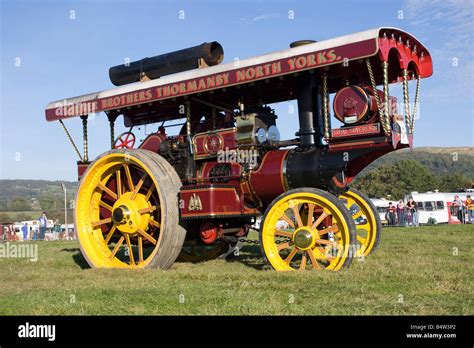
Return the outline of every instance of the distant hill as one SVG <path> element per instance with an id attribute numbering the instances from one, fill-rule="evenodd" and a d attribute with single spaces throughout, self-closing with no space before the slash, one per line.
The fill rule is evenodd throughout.
<path id="1" fill-rule="evenodd" d="M 35 198 L 36 199 L 45 194 L 53 195 L 54 196 L 63 194 L 60 184 L 63 182 L 66 186 L 68 190 L 68 197 L 69 194 L 77 191 L 78 183 L 76 182 L 60 181 L 36 180 L 11 180 L 0 180 L 0 201 L 8 201 L 16 197 Z"/>
<path id="2" fill-rule="evenodd" d="M 404 150 L 396 151 L 388 154 L 378 159 L 371 164 L 358 175 L 359 177 L 383 164 L 391 164 L 401 160 L 408 159 L 414 160 L 424 165 L 437 175 L 459 173 L 473 180 L 474 180 L 474 147 L 419 147 L 412 150 Z"/>
<path id="3" fill-rule="evenodd" d="M 438 175 L 453 173 L 460 173 L 474 180 L 474 147 L 450 147 L 446 148 L 438 147 L 420 147 L 413 150 L 414 151 L 405 150 L 393 152 L 380 158 L 373 163 L 362 172 L 359 177 L 371 170 L 383 164 L 389 164 L 394 163 L 403 159 L 411 159 L 419 162 Z M 62 193 L 60 185 L 61 181 L 33 180 L 0 180 L 0 202 L 4 201 L 9 201 L 16 197 L 34 198 L 36 199 L 46 194 L 61 197 Z M 68 189 L 68 196 L 76 193 L 78 185 L 78 182 L 69 182 L 63 181 L 66 185 Z"/>

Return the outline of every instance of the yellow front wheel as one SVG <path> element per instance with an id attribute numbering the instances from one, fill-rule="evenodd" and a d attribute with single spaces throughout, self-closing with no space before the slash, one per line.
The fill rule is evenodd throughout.
<path id="1" fill-rule="evenodd" d="M 75 213 L 76 229 L 82 253 L 91 267 L 118 268 L 144 268 L 153 267 L 165 269 L 170 267 L 177 257 L 183 244 L 186 232 L 179 222 L 179 211 L 178 196 L 181 185 L 179 178 L 173 167 L 162 157 L 147 150 L 112 150 L 102 155 L 91 164 L 81 180 L 76 198 Z"/>
<path id="2" fill-rule="evenodd" d="M 377 249 L 380 242 L 382 228 L 382 224 L 378 213 L 375 206 L 367 196 L 361 192 L 355 189 L 351 189 L 339 196 L 339 197 L 350 213 L 353 220 L 354 220 L 356 227 L 357 240 L 355 248 L 355 256 L 360 257 L 369 255 L 372 252 Z"/>
<path id="3" fill-rule="evenodd" d="M 352 259 L 351 247 L 355 242 L 355 225 L 346 208 L 336 197 L 325 191 L 313 188 L 302 188 L 289 191 L 276 198 L 269 206 L 262 220 L 260 238 L 262 252 L 267 263 L 274 269 L 278 271 L 305 270 L 309 269 L 320 270 L 338 270 L 349 265 Z"/>

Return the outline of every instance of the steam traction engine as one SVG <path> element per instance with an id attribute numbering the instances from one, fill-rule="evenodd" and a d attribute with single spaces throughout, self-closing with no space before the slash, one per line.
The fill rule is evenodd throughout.
<path id="1" fill-rule="evenodd" d="M 429 53 L 417 39 L 398 29 L 382 28 L 323 41 L 297 41 L 285 50 L 223 65 L 223 50 L 217 41 L 111 68 L 109 74 L 116 88 L 49 104 L 46 109 L 46 120 L 60 122 L 79 156 L 78 167 L 80 182 L 75 208 L 75 224 L 83 255 L 92 267 L 169 268 L 176 260 L 199 261 L 215 258 L 230 251 L 248 232 L 255 219 L 262 215 L 259 234 L 262 254 L 269 265 L 277 270 L 338 270 L 349 265 L 354 256 L 364 256 L 376 249 L 380 241 L 381 223 L 373 205 L 364 194 L 350 188 L 350 183 L 361 170 L 378 157 L 398 149 L 411 147 L 418 103 L 420 79 L 432 75 L 432 61 Z M 88 115 L 104 111 L 110 123 L 111 150 L 90 162 L 88 156 Z M 276 114 L 268 104 L 297 99 L 299 129 L 293 139 L 281 140 Z M 77 116 L 82 118 L 84 153 L 79 153 L 63 121 Z M 156 125 L 155 131 L 137 145 L 133 128 L 142 125 Z M 391 83 L 401 83 L 403 87 L 403 110 L 398 110 L 398 100 L 389 93 Z M 120 115 L 129 130 L 115 138 L 113 126 Z M 409 81 L 416 85 L 413 105 L 409 99 Z M 182 128 L 174 135 L 168 134 L 176 125 Z"/>

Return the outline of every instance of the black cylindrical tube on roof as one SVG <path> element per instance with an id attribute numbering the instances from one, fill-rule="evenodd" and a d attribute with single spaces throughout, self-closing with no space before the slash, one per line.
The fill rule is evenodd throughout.
<path id="1" fill-rule="evenodd" d="M 198 68 L 200 58 L 208 66 L 216 65 L 222 62 L 224 56 L 224 52 L 222 47 L 217 41 L 208 43 L 204 43 L 200 45 L 148 58 L 146 58 L 133 62 L 112 67 L 109 70 L 109 76 L 111 81 L 114 85 L 119 86 L 140 81 L 143 75 L 151 79 L 155 79 L 167 75 L 180 72 Z"/>

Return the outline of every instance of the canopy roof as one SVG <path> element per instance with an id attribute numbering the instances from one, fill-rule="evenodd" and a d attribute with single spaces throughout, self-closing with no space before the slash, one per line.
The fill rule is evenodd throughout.
<path id="1" fill-rule="evenodd" d="M 141 124 L 183 118 L 182 106 L 187 99 L 193 103 L 197 100 L 215 104 L 234 110 L 241 100 L 247 105 L 260 105 L 294 99 L 298 76 L 302 74 L 327 74 L 329 91 L 333 93 L 347 83 L 366 83 L 370 82 L 364 58 L 370 58 L 377 84 L 383 84 L 381 60 L 389 62 L 389 80 L 392 84 L 400 79 L 402 69 L 409 69 L 410 76 L 429 77 L 432 73 L 432 61 L 429 52 L 417 39 L 407 33 L 395 28 L 379 28 L 262 55 L 235 62 L 177 73 L 149 81 L 135 83 L 98 92 L 48 103 L 45 111 L 47 121 L 53 121 L 103 111 L 112 116 L 124 115 L 127 124 Z"/>

